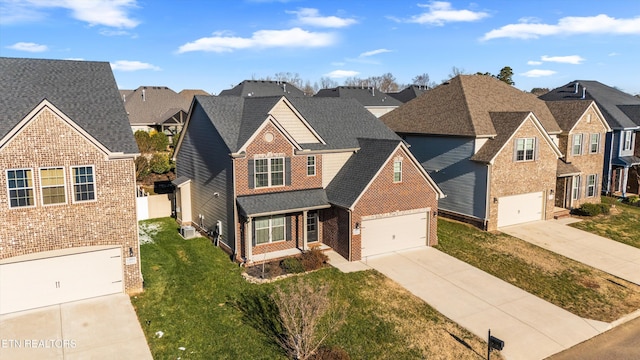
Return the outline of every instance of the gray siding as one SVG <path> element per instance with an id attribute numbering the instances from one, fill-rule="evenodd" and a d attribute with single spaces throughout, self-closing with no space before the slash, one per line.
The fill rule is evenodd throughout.
<path id="1" fill-rule="evenodd" d="M 602 191 L 608 194 L 611 190 L 611 174 L 612 176 L 611 167 L 612 159 L 616 158 L 618 151 L 616 147 L 619 141 L 614 138 L 619 138 L 620 132 L 618 131 L 615 131 L 606 133 L 605 138 L 605 149 L 603 170 L 602 183 Z"/>
<path id="2" fill-rule="evenodd" d="M 486 219 L 487 166 L 470 160 L 474 149 L 474 138 L 437 137 L 421 136 L 404 136 L 405 140 L 411 145 L 410 150 L 446 195 L 446 197 L 439 200 L 438 207 L 442 209 L 482 219 Z"/>
<path id="3" fill-rule="evenodd" d="M 213 229 L 218 219 L 223 223 L 222 241 L 235 252 L 235 238 L 232 161 L 229 155 L 230 151 L 198 103 L 196 103 L 176 160 L 177 177 L 184 176 L 192 180 L 192 216 L 195 223 L 200 224 L 199 214 L 205 215 L 201 225 L 208 229 Z"/>

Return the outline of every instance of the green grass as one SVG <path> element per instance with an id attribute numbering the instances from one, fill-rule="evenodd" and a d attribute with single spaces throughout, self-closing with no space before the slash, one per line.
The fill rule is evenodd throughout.
<path id="1" fill-rule="evenodd" d="M 177 225 L 171 218 L 142 222 L 142 227 L 156 226 L 158 231 L 152 235 L 153 242 L 141 245 L 142 269 L 145 281 L 145 292 L 131 298 L 155 359 L 287 359 L 273 339 L 270 325 L 274 319 L 273 305 L 268 298 L 275 286 L 294 280 L 290 278 L 269 284 L 259 285 L 247 283 L 241 275 L 243 269 L 229 260 L 227 255 L 204 238 L 184 240 L 177 233 Z M 432 308 L 378 272 L 371 271 L 343 274 L 332 267 L 303 275 L 305 280 L 330 284 L 332 300 L 348 305 L 346 322 L 338 331 L 327 339 L 327 345 L 338 346 L 347 351 L 352 359 L 481 358 L 486 346 L 484 342 L 441 315 Z M 165 333 L 161 338 L 155 335 L 157 330 Z"/>
<path id="2" fill-rule="evenodd" d="M 610 215 L 602 215 L 591 218 L 586 218 L 581 222 L 570 224 L 570 226 L 602 236 L 640 249 L 640 207 L 617 202 L 615 198 L 607 197 L 602 197 L 602 202 L 611 204 L 616 206 L 612 210 Z"/>
<path id="3" fill-rule="evenodd" d="M 640 287 L 622 280 L 605 273 L 505 234 L 484 232 L 466 224 L 440 219 L 438 223 L 438 234 L 439 240 L 438 249 L 514 285 L 582 317 L 604 321 L 611 321 L 640 308 Z"/>

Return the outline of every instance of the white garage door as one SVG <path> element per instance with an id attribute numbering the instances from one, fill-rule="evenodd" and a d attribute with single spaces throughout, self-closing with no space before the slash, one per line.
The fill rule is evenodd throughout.
<path id="1" fill-rule="evenodd" d="M 37 259 L 4 264 L 0 264 L 0 314 L 4 314 L 19 311 L 72 301 L 121 292 L 123 291 L 123 276 L 121 252 L 120 247 Z"/>
<path id="2" fill-rule="evenodd" d="M 402 215 L 367 220 L 363 220 L 361 228 L 362 250 L 361 256 L 364 257 L 421 246 L 427 245 L 427 241 L 428 217 L 426 212 L 412 214 Z"/>
<path id="3" fill-rule="evenodd" d="M 498 227 L 502 227 L 512 225 L 539 220 L 543 219 L 543 192 L 537 192 L 535 193 L 531 193 L 504 197 L 498 198 Z"/>

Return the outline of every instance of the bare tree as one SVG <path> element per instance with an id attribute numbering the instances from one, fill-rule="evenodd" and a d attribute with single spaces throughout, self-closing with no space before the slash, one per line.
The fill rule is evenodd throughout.
<path id="1" fill-rule="evenodd" d="M 377 88 L 383 92 L 387 93 L 390 92 L 396 92 L 399 90 L 399 86 L 396 80 L 395 76 L 394 76 L 390 73 L 386 73 L 379 77 L 379 83 L 377 84 Z"/>
<path id="2" fill-rule="evenodd" d="M 451 72 L 448 76 L 451 78 L 455 77 L 459 75 L 465 75 L 466 73 L 466 71 L 462 68 L 458 68 L 455 66 L 453 66 Z"/>
<path id="3" fill-rule="evenodd" d="M 298 73 L 284 72 L 280 72 L 275 74 L 275 79 L 278 81 L 283 82 L 287 82 L 299 88 L 303 88 L 303 81 Z"/>
<path id="4" fill-rule="evenodd" d="M 305 83 L 303 88 L 302 89 L 305 95 L 309 96 L 313 96 L 316 91 L 315 92 L 314 86 L 312 86 L 310 81 L 308 79 Z"/>
<path id="5" fill-rule="evenodd" d="M 338 307 L 332 306 L 329 296 L 329 287 L 326 283 L 313 286 L 299 278 L 285 286 L 278 287 L 271 296 L 278 309 L 281 324 L 284 330 L 284 334 L 278 338 L 278 342 L 294 359 L 303 360 L 307 359 L 315 353 L 325 339 L 344 323 L 346 311 L 344 306 Z"/>
<path id="6" fill-rule="evenodd" d="M 338 86 L 338 83 L 334 80 L 328 77 L 321 77 L 320 80 L 320 88 L 323 89 L 334 88 Z"/>

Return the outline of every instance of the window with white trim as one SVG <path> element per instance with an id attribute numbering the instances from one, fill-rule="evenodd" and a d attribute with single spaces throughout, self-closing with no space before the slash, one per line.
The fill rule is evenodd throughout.
<path id="1" fill-rule="evenodd" d="M 580 192 L 580 188 L 581 178 L 579 175 L 573 177 L 572 190 L 572 199 L 574 200 L 578 200 L 579 198 Z"/>
<path id="2" fill-rule="evenodd" d="M 284 185 L 284 158 L 266 158 L 264 159 L 255 159 L 254 166 L 255 186 L 256 188 L 265 187 L 280 186 Z"/>
<path id="3" fill-rule="evenodd" d="M 313 155 L 309 155 L 311 156 L 307 156 L 307 176 L 315 176 L 316 174 L 316 157 Z"/>
<path id="4" fill-rule="evenodd" d="M 591 174 L 587 176 L 587 192 L 586 196 L 589 197 L 594 197 L 596 194 L 596 181 L 597 175 L 595 174 Z"/>
<path id="5" fill-rule="evenodd" d="M 79 166 L 77 167 L 72 167 L 72 176 L 73 186 L 74 202 L 91 201 L 96 199 L 95 187 L 94 166 Z"/>
<path id="6" fill-rule="evenodd" d="M 395 160 L 393 164 L 393 168 L 394 172 L 393 173 L 393 182 L 402 182 L 402 161 L 398 160 Z"/>
<path id="7" fill-rule="evenodd" d="M 628 151 L 632 149 L 632 138 L 633 132 L 631 131 L 623 131 L 622 136 L 623 134 L 623 146 L 622 150 L 624 151 Z"/>
<path id="8" fill-rule="evenodd" d="M 600 133 L 590 134 L 590 143 L 589 150 L 590 154 L 595 154 L 599 152 L 600 144 Z"/>
<path id="9" fill-rule="evenodd" d="M 582 134 L 574 134 L 573 137 L 572 151 L 572 155 L 580 155 L 582 154 L 582 150 L 583 136 Z"/>
<path id="10" fill-rule="evenodd" d="M 259 217 L 254 219 L 255 239 L 255 245 L 270 243 L 278 241 L 284 241 L 286 232 L 285 227 L 286 222 L 284 214 L 277 216 Z"/>
<path id="11" fill-rule="evenodd" d="M 11 169 L 6 171 L 7 177 L 7 183 L 9 198 L 9 208 L 28 207 L 35 206 L 33 179 L 33 173 L 32 169 Z"/>
<path id="12" fill-rule="evenodd" d="M 66 195 L 65 173 L 63 167 L 59 167 L 55 168 L 40 168 L 40 187 L 43 205 L 63 204 L 67 202 Z"/>
<path id="13" fill-rule="evenodd" d="M 535 145 L 535 138 L 521 138 L 516 140 L 516 161 L 534 161 Z"/>

